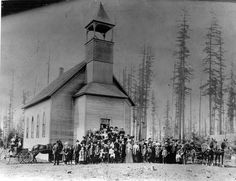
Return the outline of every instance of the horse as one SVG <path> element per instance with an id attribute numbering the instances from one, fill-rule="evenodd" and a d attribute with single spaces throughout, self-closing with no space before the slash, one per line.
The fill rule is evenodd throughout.
<path id="1" fill-rule="evenodd" d="M 217 145 L 214 151 L 215 159 L 215 165 L 219 165 L 220 163 L 221 153 L 222 155 L 221 151 L 222 151 L 220 147 L 220 145 Z"/>
<path id="2" fill-rule="evenodd" d="M 37 162 L 36 156 L 40 153 L 43 154 L 48 154 L 48 161 L 51 162 L 52 162 L 53 158 L 52 148 L 52 144 L 47 144 L 45 145 L 39 144 L 35 145 L 34 145 L 31 150 L 32 155 L 33 159 L 32 161 L 35 162 Z"/>
<path id="3" fill-rule="evenodd" d="M 202 164 L 208 164 L 209 154 L 210 147 L 209 146 L 207 143 L 203 143 L 202 145 L 201 143 L 201 154 Z"/>
<path id="4" fill-rule="evenodd" d="M 63 148 L 63 145 L 61 141 L 59 140 L 55 143 L 54 144 L 52 148 L 52 150 L 54 158 L 54 165 L 59 165 L 60 155 Z"/>
<path id="5" fill-rule="evenodd" d="M 224 163 L 224 151 L 227 146 L 227 142 L 225 139 L 221 144 L 220 146 L 220 144 L 216 145 L 215 150 L 215 165 L 222 165 L 223 167 Z"/>

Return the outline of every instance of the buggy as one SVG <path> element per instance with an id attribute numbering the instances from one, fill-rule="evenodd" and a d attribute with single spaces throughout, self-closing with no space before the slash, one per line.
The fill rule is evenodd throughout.
<path id="1" fill-rule="evenodd" d="M 15 149 L 2 149 L 0 157 L 1 160 L 6 160 L 7 162 L 7 164 L 9 164 L 13 161 L 16 161 L 22 164 L 25 163 L 31 163 L 32 161 L 32 153 L 26 148 L 22 148 L 22 149 L 18 151 Z"/>

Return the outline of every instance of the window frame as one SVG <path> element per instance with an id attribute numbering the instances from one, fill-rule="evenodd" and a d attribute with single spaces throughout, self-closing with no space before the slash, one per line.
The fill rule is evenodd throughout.
<path id="1" fill-rule="evenodd" d="M 34 116 L 32 116 L 31 125 L 31 138 L 34 138 Z"/>
<path id="2" fill-rule="evenodd" d="M 40 125 L 40 117 L 38 113 L 37 117 L 36 130 L 36 138 L 40 138 L 39 137 L 40 127 L 39 129 Z"/>
<path id="3" fill-rule="evenodd" d="M 26 122 L 26 138 L 29 138 L 29 117 L 27 117 Z"/>
<path id="4" fill-rule="evenodd" d="M 45 138 L 46 136 L 46 117 L 45 112 L 43 112 L 42 125 L 42 137 Z"/>

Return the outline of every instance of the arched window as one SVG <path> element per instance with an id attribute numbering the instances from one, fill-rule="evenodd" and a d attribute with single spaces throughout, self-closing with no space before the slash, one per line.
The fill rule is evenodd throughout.
<path id="1" fill-rule="evenodd" d="M 34 138 L 34 117 L 32 117 L 31 126 L 31 138 Z"/>
<path id="2" fill-rule="evenodd" d="M 45 111 L 43 114 L 42 127 L 42 137 L 45 137 L 46 125 L 46 124 Z"/>
<path id="3" fill-rule="evenodd" d="M 26 138 L 30 137 L 29 136 L 29 118 L 27 118 L 26 125 Z"/>
<path id="4" fill-rule="evenodd" d="M 36 138 L 39 138 L 39 130 L 40 120 L 39 115 L 37 115 L 37 119 L 36 132 Z"/>

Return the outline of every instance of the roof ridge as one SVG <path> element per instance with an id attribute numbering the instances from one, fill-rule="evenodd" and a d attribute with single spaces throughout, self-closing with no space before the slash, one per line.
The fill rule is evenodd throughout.
<path id="1" fill-rule="evenodd" d="M 37 103 L 50 97 L 58 90 L 68 81 L 77 73 L 86 65 L 86 62 L 84 61 L 82 61 L 65 72 L 60 76 L 58 77 L 54 80 L 42 90 L 27 103 L 23 108 L 26 108 L 31 106 Z"/>

